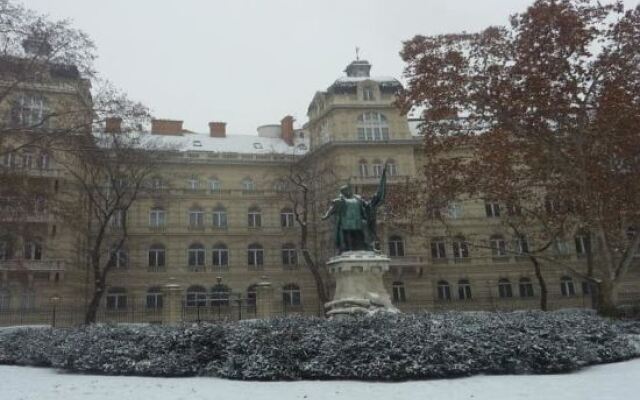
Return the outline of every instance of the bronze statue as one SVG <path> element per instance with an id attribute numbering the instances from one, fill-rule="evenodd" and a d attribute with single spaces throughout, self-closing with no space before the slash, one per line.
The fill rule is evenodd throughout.
<path id="1" fill-rule="evenodd" d="M 340 197 L 332 200 L 330 208 L 321 219 L 325 220 L 333 214 L 335 217 L 335 245 L 339 253 L 347 251 L 366 250 L 371 251 L 375 250 L 374 244 L 377 239 L 376 230 L 376 215 L 377 207 L 384 202 L 386 183 L 386 173 L 387 167 L 385 163 L 379 184 L 376 193 L 370 201 L 365 200 L 360 196 L 353 193 L 350 185 L 345 185 L 340 188 Z"/>

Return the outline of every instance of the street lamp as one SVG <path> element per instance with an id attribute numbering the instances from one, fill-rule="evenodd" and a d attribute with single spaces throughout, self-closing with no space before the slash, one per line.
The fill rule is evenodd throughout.
<path id="1" fill-rule="evenodd" d="M 54 294 L 50 299 L 50 301 L 52 305 L 52 327 L 55 328 L 56 324 L 56 312 L 57 306 L 61 299 L 60 295 Z"/>

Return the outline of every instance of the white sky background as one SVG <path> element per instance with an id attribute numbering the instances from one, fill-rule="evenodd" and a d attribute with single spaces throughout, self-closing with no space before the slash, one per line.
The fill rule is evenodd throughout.
<path id="1" fill-rule="evenodd" d="M 316 90 L 325 90 L 336 78 L 343 75 L 343 68 L 355 58 L 355 46 L 361 47 L 361 57 L 373 63 L 372 75 L 390 75 L 401 78 L 404 65 L 398 54 L 404 41 L 414 36 L 465 31 L 473 32 L 495 24 L 508 24 L 508 15 L 525 10 L 534 0 L 190 0 L 23 0 L 26 6 L 57 18 L 69 18 L 92 37 L 98 48 L 97 70 L 135 99 L 151 107 L 156 117 L 184 120 L 184 128 L 206 133 L 209 121 L 225 121 L 228 134 L 255 134 L 258 125 L 277 123 L 287 114 L 293 115 L 300 127 L 306 120 L 306 109 Z M 627 7 L 634 7 L 638 1 L 624 0 Z"/>

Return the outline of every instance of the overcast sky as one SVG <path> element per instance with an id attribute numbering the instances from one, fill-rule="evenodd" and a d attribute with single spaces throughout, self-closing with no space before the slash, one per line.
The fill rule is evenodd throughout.
<path id="1" fill-rule="evenodd" d="M 228 0 L 27 0 L 24 5 L 57 18 L 71 18 L 75 26 L 87 32 L 95 40 L 98 50 L 97 70 L 132 97 L 149 105 L 156 117 L 185 120 L 185 128 L 205 133 L 209 121 L 225 121 L 228 134 L 254 134 L 259 125 L 279 122 L 287 113 L 293 115 L 300 127 L 306 120 L 306 109 L 316 90 L 324 90 L 337 78 L 343 75 L 344 67 L 355 58 L 355 46 L 361 47 L 361 57 L 373 63 L 372 75 L 390 75 L 401 78 L 404 65 L 398 54 L 403 41 L 417 35 L 480 30 L 489 25 L 506 24 L 510 14 L 524 10 L 534 0 Z M 626 6 L 634 6 L 638 1 L 625 0 Z"/>

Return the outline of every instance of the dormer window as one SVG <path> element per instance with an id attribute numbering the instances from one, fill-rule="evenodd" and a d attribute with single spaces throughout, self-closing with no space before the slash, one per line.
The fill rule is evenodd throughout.
<path id="1" fill-rule="evenodd" d="M 253 147 L 256 149 L 262 149 L 263 147 L 261 143 L 256 143 L 258 142 L 254 143 L 253 142 Z"/>
<path id="2" fill-rule="evenodd" d="M 193 142 L 193 146 L 196 147 L 202 147 L 202 144 L 200 140 L 194 140 Z"/>
<path id="3" fill-rule="evenodd" d="M 374 89 L 373 87 L 364 87 L 362 91 L 364 101 L 373 101 L 375 100 Z"/>

